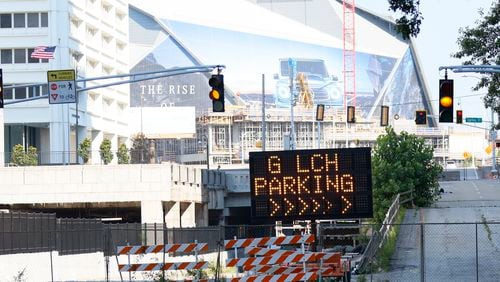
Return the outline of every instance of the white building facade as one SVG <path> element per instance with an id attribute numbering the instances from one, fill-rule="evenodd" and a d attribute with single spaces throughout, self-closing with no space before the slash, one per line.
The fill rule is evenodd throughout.
<path id="1" fill-rule="evenodd" d="M 47 95 L 47 70 L 55 70 L 76 69 L 78 79 L 129 73 L 128 1 L 122 0 L 33 0 L 29 1 L 0 1 L 0 67 L 3 71 L 4 97 L 6 105 L 4 109 L 5 137 L 4 151 L 6 164 L 10 161 L 10 153 L 14 145 L 35 146 L 38 150 L 40 164 L 78 163 L 77 146 L 86 136 L 92 140 L 91 163 L 100 163 L 99 146 L 106 137 L 112 144 L 112 151 L 116 151 L 119 144 L 127 142 L 129 134 L 126 114 L 129 104 L 129 88 L 127 84 L 78 92 L 78 104 L 49 104 L 48 99 L 44 98 L 13 104 L 8 104 L 24 99 Z M 36 46 L 57 46 L 53 59 L 33 59 L 29 57 Z M 111 82 L 95 80 L 77 84 L 79 88 Z"/>

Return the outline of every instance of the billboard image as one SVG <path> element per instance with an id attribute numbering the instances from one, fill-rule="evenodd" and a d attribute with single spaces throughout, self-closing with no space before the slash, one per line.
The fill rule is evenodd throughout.
<path id="1" fill-rule="evenodd" d="M 328 106 L 344 107 L 343 53 L 342 44 L 327 43 L 318 39 L 307 40 L 281 36 L 272 36 L 255 32 L 235 30 L 230 26 L 212 26 L 175 19 L 147 17 L 140 9 L 130 8 L 131 26 L 131 42 L 140 46 L 149 46 L 148 50 L 134 58 L 131 73 L 161 70 L 177 67 L 204 65 L 226 65 L 224 73 L 226 104 L 251 107 L 262 103 L 262 75 L 264 75 L 265 102 L 267 107 L 288 108 L 291 104 L 290 99 L 306 88 L 312 95 L 313 104 L 324 104 Z M 382 104 L 389 102 L 396 105 L 390 109 L 394 113 L 398 113 L 401 118 L 410 117 L 412 110 L 423 107 L 424 93 L 418 80 L 413 57 L 408 47 L 402 59 L 400 54 L 388 56 L 386 51 L 375 54 L 364 51 L 356 51 L 356 99 L 357 113 L 366 118 L 370 118 L 379 114 L 374 111 Z M 209 98 L 208 73 L 196 73 L 139 82 L 131 84 L 130 107 L 161 107 L 194 106 L 197 113 L 211 111 L 211 104 Z M 290 60 L 295 61 L 294 86 L 290 88 Z M 296 74 L 301 74 L 304 79 L 299 82 Z M 410 100 L 414 103 L 399 103 Z"/>

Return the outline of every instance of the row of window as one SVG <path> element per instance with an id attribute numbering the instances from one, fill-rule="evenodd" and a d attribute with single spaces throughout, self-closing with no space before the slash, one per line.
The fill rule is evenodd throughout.
<path id="1" fill-rule="evenodd" d="M 4 88 L 3 94 L 5 99 L 7 100 L 12 99 L 16 100 L 20 99 L 24 99 L 39 96 L 48 93 L 48 89 L 46 84 L 41 86 L 20 87 L 10 88 Z M 9 85 L 4 85 L 7 86 Z"/>
<path id="2" fill-rule="evenodd" d="M 48 59 L 41 59 L 31 58 L 31 54 L 34 52 L 34 48 L 23 48 L 21 49 L 1 49 L 0 52 L 0 64 L 11 64 L 40 63 L 48 63 Z"/>
<path id="3" fill-rule="evenodd" d="M 29 13 L 4 13 L 0 14 L 0 28 L 29 28 L 48 27 L 48 12 L 31 12 Z"/>

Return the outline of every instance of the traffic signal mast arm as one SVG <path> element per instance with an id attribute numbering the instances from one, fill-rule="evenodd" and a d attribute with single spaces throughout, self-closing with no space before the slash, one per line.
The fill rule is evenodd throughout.
<path id="1" fill-rule="evenodd" d="M 77 79 L 76 82 L 81 82 L 97 80 L 113 79 L 129 77 L 133 77 L 131 79 L 113 82 L 112 83 L 102 84 L 84 88 L 77 88 L 76 91 L 79 92 L 108 87 L 118 85 L 131 83 L 155 79 L 192 73 L 211 72 L 215 69 L 221 69 L 226 67 L 223 65 L 199 65 L 201 66 L 181 67 L 171 68 L 159 71 L 144 72 L 124 74 Z M 42 99 L 48 97 L 48 95 L 42 95 L 40 96 L 23 99 L 9 101 L 5 101 L 5 105 L 14 104 L 34 100 Z M 37 84 L 13 85 L 4 87 L 5 89 L 23 86 L 28 86 L 47 85 L 47 83 L 41 83 Z"/>

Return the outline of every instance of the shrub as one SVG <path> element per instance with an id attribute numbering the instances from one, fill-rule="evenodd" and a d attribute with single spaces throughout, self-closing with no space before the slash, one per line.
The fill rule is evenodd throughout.
<path id="1" fill-rule="evenodd" d="M 20 144 L 16 144 L 12 149 L 11 164 L 15 166 L 33 166 L 38 165 L 38 156 L 36 147 L 30 146 L 29 145 L 27 153 L 24 149 L 24 146 Z"/>
<path id="2" fill-rule="evenodd" d="M 121 143 L 119 147 L 117 152 L 118 164 L 128 164 L 130 160 L 128 149 L 125 144 Z"/>
<path id="3" fill-rule="evenodd" d="M 104 138 L 100 146 L 100 153 L 101 159 L 103 162 L 103 163 L 107 165 L 108 164 L 112 161 L 113 157 L 114 157 L 111 151 L 111 142 L 109 139 L 105 138 Z"/>
<path id="4" fill-rule="evenodd" d="M 79 144 L 78 153 L 78 154 L 82 159 L 85 165 L 89 160 L 90 158 L 90 154 L 91 142 L 89 138 L 86 138 L 82 140 L 83 141 Z"/>

